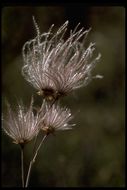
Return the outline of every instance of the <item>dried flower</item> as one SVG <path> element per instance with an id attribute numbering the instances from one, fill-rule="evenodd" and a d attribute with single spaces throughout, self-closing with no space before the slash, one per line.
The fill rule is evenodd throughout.
<path id="1" fill-rule="evenodd" d="M 11 137 L 14 141 L 14 143 L 18 144 L 23 145 L 34 138 L 38 133 L 39 129 L 38 128 L 39 121 L 38 123 L 38 113 L 35 117 L 32 110 L 33 100 L 32 98 L 31 103 L 29 108 L 27 111 L 26 108 L 22 105 L 24 104 L 18 104 L 18 107 L 17 112 L 11 109 L 10 105 L 8 103 L 7 106 L 7 114 L 5 118 L 3 120 L 4 122 L 3 129 L 7 135 Z"/>
<path id="2" fill-rule="evenodd" d="M 62 108 L 57 104 L 59 103 L 55 104 L 51 105 L 53 106 L 49 105 L 51 104 L 43 103 L 42 108 L 41 106 L 40 118 L 43 118 L 42 123 L 40 125 L 40 129 L 41 129 L 46 132 L 46 134 L 54 133 L 56 131 L 61 130 L 65 130 L 72 129 L 72 125 L 73 126 L 76 124 L 72 124 L 68 123 L 72 120 L 73 117 L 70 111 L 70 109 L 66 108 Z"/>
<path id="3" fill-rule="evenodd" d="M 53 24 L 47 33 L 40 34 L 39 27 L 34 19 L 34 23 L 37 31 L 37 37 L 25 43 L 23 47 L 23 51 L 24 65 L 22 69 L 22 73 L 26 80 L 34 86 L 38 90 L 38 94 L 43 96 L 45 98 L 50 100 L 54 99 L 55 100 L 59 98 L 60 96 L 65 95 L 74 90 L 83 86 L 86 86 L 90 81 L 92 79 L 91 72 L 100 58 L 100 54 L 96 57 L 93 58 L 93 53 L 95 49 L 95 43 L 91 43 L 85 50 L 84 43 L 85 39 L 89 31 L 89 30 L 84 31 L 83 28 L 77 31 L 78 24 L 72 33 L 72 30 L 68 39 L 64 40 L 64 35 L 67 29 L 68 21 L 67 21 L 59 28 L 57 32 L 53 34 L 52 32 Z"/>

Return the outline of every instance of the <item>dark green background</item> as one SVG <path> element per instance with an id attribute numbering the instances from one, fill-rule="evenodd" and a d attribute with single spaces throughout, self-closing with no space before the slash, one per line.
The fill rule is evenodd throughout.
<path id="1" fill-rule="evenodd" d="M 55 23 L 55 30 L 67 20 L 70 22 L 69 29 L 73 29 L 79 23 L 86 29 L 92 26 L 92 30 L 88 36 L 87 43 L 92 42 L 96 42 L 97 50 L 102 54 L 102 58 L 94 70 L 92 74 L 100 74 L 104 76 L 103 80 L 95 79 L 89 85 L 76 91 L 63 99 L 61 104 L 70 107 L 75 117 L 73 122 L 77 124 L 72 131 L 58 132 L 55 137 L 51 135 L 41 150 L 36 163 L 33 168 L 30 183 L 31 187 L 84 187 L 121 187 L 125 186 L 125 177 L 124 173 L 125 161 L 125 102 L 124 90 L 125 64 L 125 7 L 87 7 L 82 5 L 27 7 L 4 7 L 2 10 L 2 104 L 4 113 L 4 103 L 6 98 L 14 107 L 17 99 L 22 99 L 24 103 L 28 105 L 32 94 L 35 96 L 35 105 L 40 105 L 42 100 L 36 94 L 36 90 L 25 81 L 21 74 L 21 69 L 23 62 L 21 53 L 23 44 L 28 40 L 35 37 L 36 33 L 33 24 L 32 15 L 34 15 L 40 27 L 41 32 L 46 32 L 52 23 Z M 20 148 L 11 142 L 13 141 L 2 132 L 2 187 L 17 187 L 21 185 L 20 172 Z M 27 168 L 31 153 L 32 143 L 26 148 L 25 165 Z"/>

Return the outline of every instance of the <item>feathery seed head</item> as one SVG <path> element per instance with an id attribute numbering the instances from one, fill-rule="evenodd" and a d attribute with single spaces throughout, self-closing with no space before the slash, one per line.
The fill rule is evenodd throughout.
<path id="1" fill-rule="evenodd" d="M 76 124 L 72 124 L 68 123 L 72 120 L 73 117 L 70 111 L 70 109 L 65 108 L 61 108 L 58 104 L 54 104 L 51 106 L 50 104 L 46 103 L 45 102 L 42 106 L 40 114 L 40 118 L 44 118 L 42 119 L 42 123 L 40 123 L 40 126 L 41 130 L 45 131 L 45 132 L 47 135 L 51 133 L 55 133 L 53 132 L 60 130 L 65 130 L 72 129 L 72 125 L 73 126 Z"/>
<path id="2" fill-rule="evenodd" d="M 10 104 L 7 104 L 7 114 L 3 120 L 3 129 L 7 135 L 11 137 L 14 141 L 14 143 L 18 144 L 23 145 L 31 140 L 37 135 L 39 130 L 38 125 L 38 113 L 35 117 L 32 110 L 33 108 L 33 100 L 32 98 L 31 103 L 29 109 L 27 109 L 22 105 L 24 104 L 18 104 L 17 111 L 17 112 L 11 109 Z"/>
<path id="3" fill-rule="evenodd" d="M 66 21 L 53 35 L 52 31 L 53 25 L 52 25 L 47 33 L 40 34 L 39 28 L 34 18 L 34 23 L 37 33 L 37 37 L 31 40 L 26 42 L 23 47 L 23 53 L 24 65 L 22 68 L 22 73 L 26 80 L 38 90 L 38 94 L 41 95 L 48 100 L 55 100 L 64 95 L 66 95 L 72 91 L 83 86 L 85 86 L 90 82 L 92 78 L 91 73 L 96 64 L 99 60 L 101 56 L 99 53 L 97 57 L 93 57 L 94 52 L 95 48 L 95 44 L 91 42 L 85 50 L 84 43 L 85 39 L 90 30 L 83 31 L 83 28 L 77 30 L 78 26 L 72 31 L 70 32 L 70 36 L 64 41 L 64 35 L 67 29 L 68 21 Z"/>

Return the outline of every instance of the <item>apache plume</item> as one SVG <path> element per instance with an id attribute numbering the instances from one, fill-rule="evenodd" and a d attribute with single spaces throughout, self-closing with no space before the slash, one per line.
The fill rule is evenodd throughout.
<path id="1" fill-rule="evenodd" d="M 34 24 L 36 28 L 37 33 L 37 37 L 31 40 L 26 42 L 23 47 L 23 53 L 24 65 L 22 69 L 22 73 L 26 80 L 38 90 L 38 94 L 49 100 L 57 100 L 61 96 L 66 95 L 72 91 L 83 86 L 87 85 L 93 77 L 91 76 L 91 72 L 100 58 L 100 54 L 96 57 L 93 58 L 93 53 L 95 49 L 94 44 L 91 42 L 85 50 L 84 46 L 84 42 L 89 30 L 84 31 L 83 28 L 77 31 L 78 24 L 74 30 L 70 32 L 70 36 L 64 41 L 64 35 L 67 29 L 68 21 L 66 21 L 53 35 L 52 31 L 53 25 L 52 25 L 47 33 L 41 34 L 38 26 L 34 18 Z"/>
<path id="2" fill-rule="evenodd" d="M 41 108 L 40 114 L 40 118 L 44 118 L 42 119 L 42 123 L 40 125 L 40 129 L 46 132 L 46 134 L 54 133 L 56 131 L 61 130 L 65 130 L 72 129 L 72 125 L 73 126 L 76 124 L 72 124 L 68 123 L 72 120 L 73 117 L 70 111 L 70 109 L 66 108 L 61 108 L 57 102 L 57 104 L 53 104 L 51 107 L 51 105 L 44 102 Z"/>
<path id="3" fill-rule="evenodd" d="M 10 105 L 8 103 L 7 106 L 7 114 L 5 118 L 3 120 L 3 129 L 7 135 L 11 137 L 14 141 L 14 143 L 19 144 L 21 145 L 26 143 L 33 139 L 38 133 L 39 129 L 38 126 L 39 122 L 38 117 L 39 119 L 38 114 L 35 116 L 34 115 L 32 109 L 33 100 L 31 100 L 31 103 L 29 108 L 27 111 L 26 109 L 22 104 L 18 104 L 18 107 L 17 112 L 11 109 Z"/>

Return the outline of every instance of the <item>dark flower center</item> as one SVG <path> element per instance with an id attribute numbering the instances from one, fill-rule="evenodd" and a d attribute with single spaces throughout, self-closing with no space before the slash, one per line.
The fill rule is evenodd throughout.
<path id="1" fill-rule="evenodd" d="M 27 142 L 28 144 L 28 140 L 24 139 L 21 139 L 13 141 L 13 143 L 18 144 L 23 148 L 24 147 Z"/>
<path id="2" fill-rule="evenodd" d="M 47 127 L 43 127 L 42 130 L 46 132 L 47 136 L 48 135 L 55 132 L 55 129 L 51 126 Z"/>
<path id="3" fill-rule="evenodd" d="M 51 101 L 54 100 L 52 101 L 57 100 L 60 98 L 60 97 L 65 95 L 65 93 L 61 91 L 60 93 L 60 91 L 56 91 L 51 88 L 46 88 L 48 89 L 41 89 L 41 91 L 37 92 L 37 94 L 43 96 L 43 98 L 47 99 L 46 100 Z"/>

